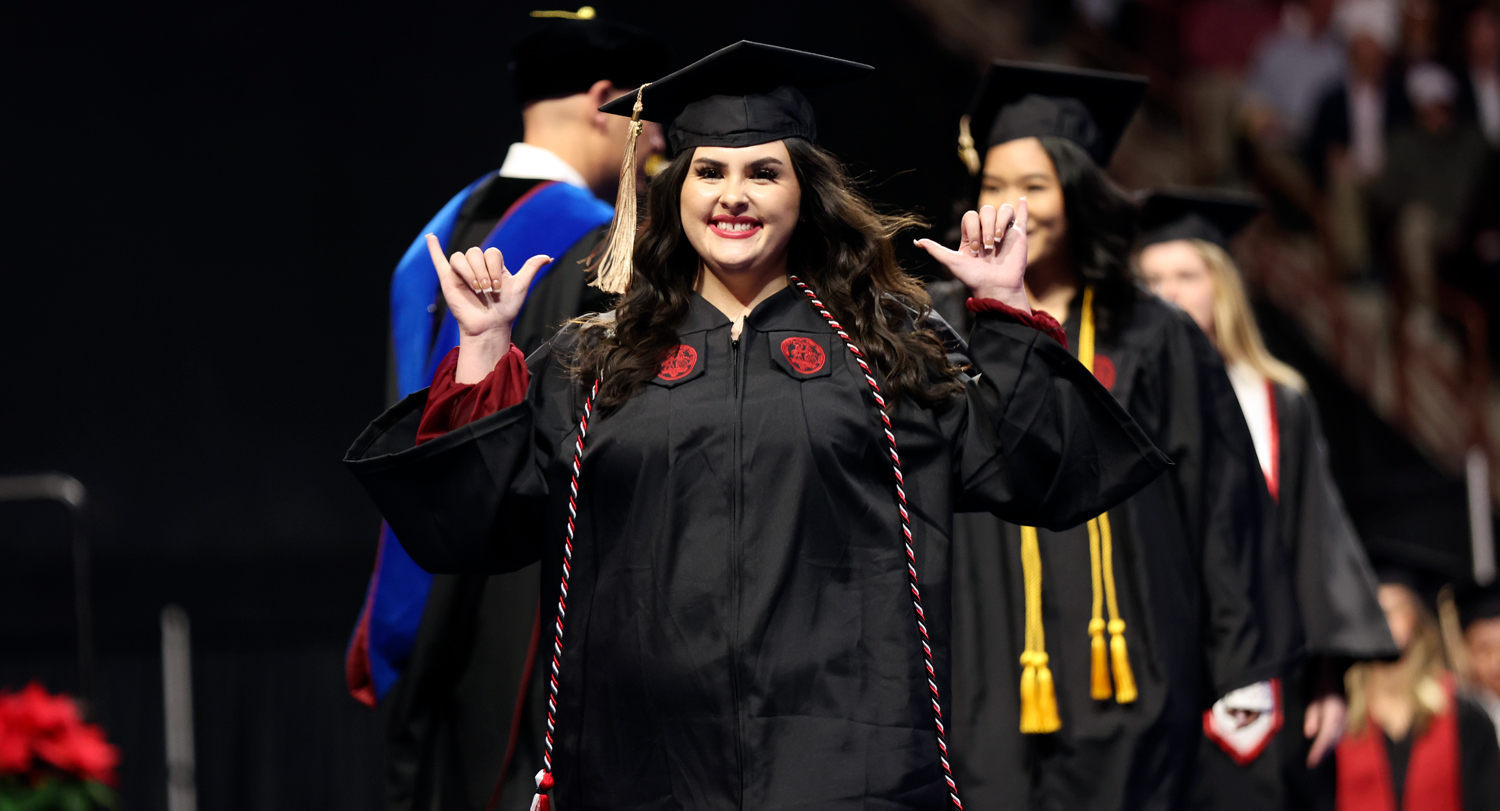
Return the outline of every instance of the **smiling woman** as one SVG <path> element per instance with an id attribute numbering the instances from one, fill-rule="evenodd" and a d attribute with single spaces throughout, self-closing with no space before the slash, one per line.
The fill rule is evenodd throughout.
<path id="1" fill-rule="evenodd" d="M 544 665 L 549 698 L 535 805 L 619 809 L 842 807 L 961 808 L 948 762 L 942 701 L 947 689 L 949 546 L 953 511 L 979 509 L 1046 526 L 1069 526 L 1130 495 L 1167 464 L 1104 389 L 1045 330 L 1056 324 L 1031 313 L 1022 284 L 1026 261 L 1025 204 L 970 212 L 963 251 L 920 242 L 975 291 L 969 370 L 953 368 L 937 330 L 960 352 L 962 342 L 930 315 L 926 294 L 896 264 L 890 240 L 912 220 L 880 215 L 851 187 L 837 159 L 816 147 L 812 108 L 798 87 L 849 80 L 870 70 L 853 62 L 741 42 L 601 109 L 664 123 L 675 160 L 652 183 L 645 226 L 617 222 L 599 284 L 624 293 L 614 313 L 570 324 L 528 360 L 509 344 L 509 327 L 542 256 L 510 275 L 500 254 L 432 256 L 462 339 L 432 384 L 379 418 L 351 448 L 348 460 L 416 562 L 433 571 L 507 571 L 541 559 L 545 588 L 558 594 Z"/>

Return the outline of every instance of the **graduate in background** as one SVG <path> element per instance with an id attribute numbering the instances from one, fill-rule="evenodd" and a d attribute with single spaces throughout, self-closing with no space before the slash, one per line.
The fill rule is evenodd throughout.
<path id="1" fill-rule="evenodd" d="M 1435 576 L 1412 566 L 1379 565 L 1379 600 L 1401 658 L 1393 663 L 1360 663 L 1350 668 L 1346 676 L 1349 710 L 1348 731 L 1336 749 L 1338 811 L 1493 811 L 1500 808 L 1500 750 L 1494 726 L 1483 709 L 1458 692 L 1455 678 L 1446 665 L 1442 637 L 1433 611 L 1439 584 Z"/>
<path id="2" fill-rule="evenodd" d="M 1301 375 L 1267 353 L 1228 247 L 1230 240 L 1261 211 L 1258 203 L 1233 194 L 1157 192 L 1143 206 L 1138 269 L 1149 289 L 1189 314 L 1224 357 L 1230 379 L 1254 441 L 1258 463 L 1277 506 L 1282 541 L 1290 548 L 1310 660 L 1287 676 L 1250 685 L 1221 698 L 1204 716 L 1204 737 L 1191 805 L 1203 809 L 1333 809 L 1335 774 L 1330 753 L 1344 731 L 1346 711 L 1342 682 L 1346 668 L 1354 662 L 1398 657 L 1377 598 L 1374 573 L 1333 482 L 1321 426 Z"/>
<path id="3" fill-rule="evenodd" d="M 817 126 L 802 88 L 857 79 L 872 70 L 864 64 L 742 41 L 605 106 L 606 111 L 663 122 L 675 158 L 652 182 L 643 229 L 626 228 L 627 189 L 597 278 L 604 290 L 624 293 L 615 312 L 572 323 L 527 360 L 508 341 L 512 320 L 544 255 L 531 258 L 512 276 L 498 250 L 445 256 L 434 238 L 431 249 L 449 304 L 464 324 L 463 339 L 426 390 L 404 400 L 366 429 L 345 458 L 415 558 L 435 571 L 514 570 L 541 558 L 556 614 L 549 613 L 547 754 L 535 806 L 586 809 L 961 809 L 949 769 L 946 714 L 951 523 L 955 510 L 991 510 L 1028 523 L 1069 527 L 1145 486 L 1168 464 L 1109 393 L 1048 334 L 1057 324 L 1031 311 L 1021 281 L 1026 269 L 1026 205 L 981 208 L 964 216 L 974 247 L 953 252 L 927 239 L 918 243 L 973 289 L 968 373 L 955 367 L 930 329 L 927 294 L 895 262 L 892 238 L 914 220 L 878 214 L 853 187 L 837 158 L 815 145 Z"/>
<path id="4" fill-rule="evenodd" d="M 1457 599 L 1467 671 L 1464 675 L 1467 681 L 1466 693 L 1485 709 L 1494 724 L 1500 729 L 1500 584 L 1494 583 L 1484 587 L 1472 586 L 1460 592 Z"/>
<path id="5" fill-rule="evenodd" d="M 1189 317 L 1136 286 L 1128 265 L 1138 211 L 1102 173 L 1145 91 L 1143 77 L 1001 62 L 990 69 L 961 128 L 961 151 L 979 178 L 979 203 L 993 206 L 1026 198 L 1031 210 L 1027 289 L 1033 306 L 1063 321 L 1068 345 L 1176 464 L 1168 473 L 1104 516 L 1059 532 L 1006 523 L 987 515 L 960 516 L 955 535 L 955 662 L 954 755 L 962 783 L 977 808 L 1120 809 L 1179 807 L 1185 795 L 1201 734 L 1201 712 L 1225 693 L 1281 674 L 1300 655 L 1301 637 L 1291 574 L 1250 436 L 1219 355 Z"/>
<path id="6" fill-rule="evenodd" d="M 534 738 L 521 732 L 541 725 L 529 716 L 530 670 L 538 633 L 539 597 L 534 570 L 498 577 L 429 575 L 410 560 L 387 526 L 382 528 L 375 572 L 348 652 L 346 674 L 350 692 L 363 703 L 381 705 L 386 717 L 388 809 L 395 811 L 437 808 L 479 811 L 497 804 L 503 772 L 527 782 L 539 757 Z M 625 124 L 596 108 L 665 70 L 667 49 L 661 40 L 632 26 L 595 18 L 591 7 L 575 12 L 533 12 L 532 29 L 513 48 L 510 73 L 523 124 L 523 140 L 511 144 L 499 170 L 484 175 L 451 199 L 420 234 L 435 233 L 448 251 L 493 247 L 513 256 L 549 255 L 558 259 L 538 275 L 512 335 L 516 346 L 532 352 L 566 319 L 609 308 L 613 298 L 586 284 L 583 262 L 602 237 L 611 219 L 625 141 Z M 423 236 L 419 235 L 396 268 L 391 289 L 392 385 L 398 398 L 429 385 L 438 362 L 458 343 L 458 327 L 439 290 Z M 663 148 L 660 129 L 652 126 L 637 142 L 642 158 Z M 527 806 L 530 790 L 506 793 L 504 808 Z M 517 611 L 538 620 L 515 623 Z"/>

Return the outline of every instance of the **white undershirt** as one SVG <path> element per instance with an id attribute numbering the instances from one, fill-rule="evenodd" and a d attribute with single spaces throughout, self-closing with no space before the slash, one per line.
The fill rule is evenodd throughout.
<path id="1" fill-rule="evenodd" d="M 542 147 L 515 141 L 510 146 L 498 174 L 503 177 L 560 181 L 586 190 L 590 188 L 583 176 L 573 167 L 554 153 Z"/>
<path id="2" fill-rule="evenodd" d="M 1228 374 L 1251 434 L 1258 460 L 1266 477 L 1270 481 L 1272 466 L 1271 405 L 1267 379 L 1243 361 L 1228 366 Z"/>

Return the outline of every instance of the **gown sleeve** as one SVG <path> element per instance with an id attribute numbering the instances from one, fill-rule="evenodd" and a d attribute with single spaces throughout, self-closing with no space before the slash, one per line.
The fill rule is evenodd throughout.
<path id="1" fill-rule="evenodd" d="M 1023 322 L 1012 310 L 976 299 L 969 308 L 976 313 L 967 354 L 972 365 L 961 401 L 939 415 L 953 451 L 955 506 L 958 511 L 988 511 L 1014 523 L 1060 529 L 1074 526 L 1113 506 L 1142 488 L 1171 464 L 1107 390 L 1039 323 Z"/>
<path id="2" fill-rule="evenodd" d="M 1337 663 L 1399 657 L 1377 598 L 1377 584 L 1374 573 L 1332 478 L 1326 444 L 1313 402 L 1301 392 L 1280 385 L 1276 386 L 1281 443 L 1281 495 L 1282 527 L 1293 556 L 1297 587 L 1309 653 Z"/>
<path id="3" fill-rule="evenodd" d="M 464 386 L 452 381 L 456 350 L 439 369 L 434 386 L 404 398 L 369 426 L 346 453 L 345 463 L 365 488 L 413 561 L 431 573 L 493 574 L 514 571 L 540 559 L 548 491 L 544 468 L 557 441 L 555 426 L 568 423 L 564 413 L 572 406 L 566 373 L 557 366 L 549 343 L 521 364 L 517 350 L 502 359 L 493 373 L 478 385 Z"/>

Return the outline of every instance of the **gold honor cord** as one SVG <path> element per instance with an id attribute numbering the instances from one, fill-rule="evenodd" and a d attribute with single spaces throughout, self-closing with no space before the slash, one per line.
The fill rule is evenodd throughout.
<path id="1" fill-rule="evenodd" d="M 1091 644 L 1091 697 L 1096 700 L 1114 699 L 1121 704 L 1134 702 L 1138 696 L 1124 636 L 1125 624 L 1120 617 L 1113 568 L 1113 542 L 1108 513 L 1103 513 L 1088 522 L 1092 584 L 1092 616 L 1088 628 Z M 1023 734 L 1043 734 L 1056 731 L 1061 725 L 1056 706 L 1055 687 L 1048 663 L 1041 606 L 1041 566 L 1038 533 L 1035 527 L 1021 527 L 1021 553 L 1025 594 L 1025 649 L 1020 660 L 1022 664 L 1020 730 Z M 1093 290 L 1091 286 L 1084 289 L 1079 336 L 1078 360 L 1092 373 L 1094 364 L 1095 327 L 1092 308 Z M 1107 657 L 1104 636 L 1107 629 L 1110 636 Z M 1107 624 L 1103 618 L 1106 605 L 1110 618 Z"/>
<path id="2" fill-rule="evenodd" d="M 555 10 L 539 10 L 530 12 L 529 16 L 536 18 L 549 18 L 579 20 L 590 20 L 596 18 L 596 10 L 590 6 L 582 6 L 575 12 Z"/>

